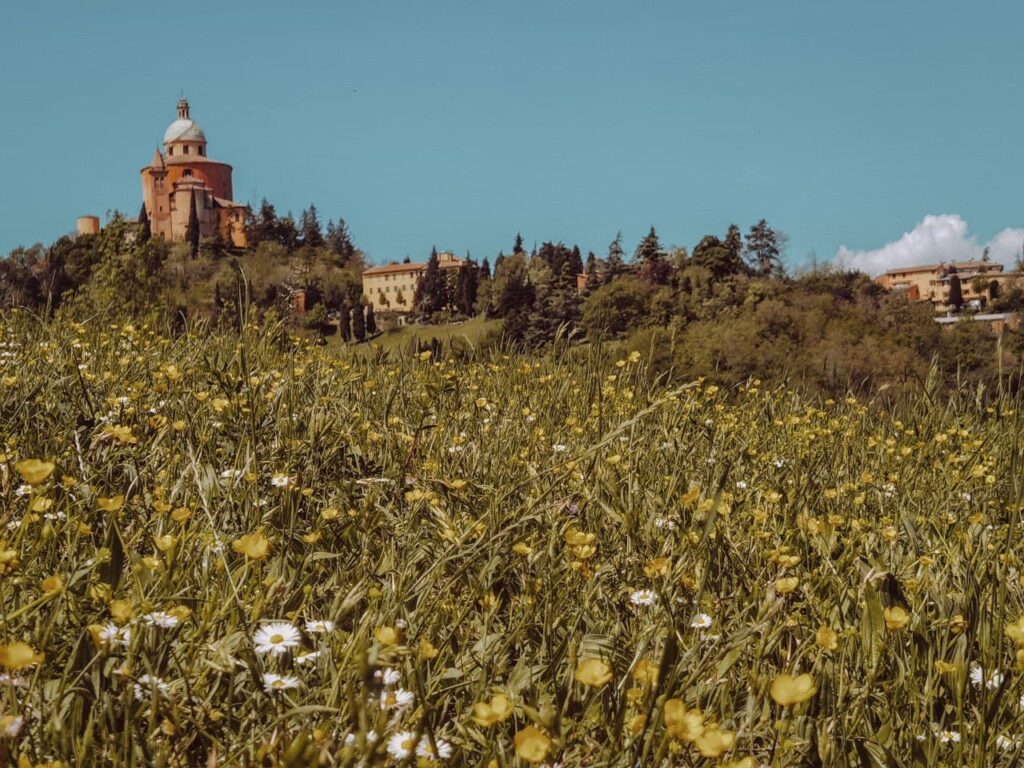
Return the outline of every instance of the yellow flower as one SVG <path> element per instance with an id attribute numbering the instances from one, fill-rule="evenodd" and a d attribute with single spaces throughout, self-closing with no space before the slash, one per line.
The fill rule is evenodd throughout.
<path id="1" fill-rule="evenodd" d="M 573 528 L 565 533 L 564 538 L 566 542 L 569 546 L 585 546 L 590 544 L 595 540 L 596 535 L 592 533 L 585 533 Z"/>
<path id="2" fill-rule="evenodd" d="M 22 642 L 15 642 L 8 645 L 0 646 L 0 664 L 11 671 L 16 671 L 30 667 L 40 663 L 44 660 L 44 655 L 35 651 L 31 646 Z"/>
<path id="3" fill-rule="evenodd" d="M 526 557 L 532 554 L 533 550 L 530 546 L 523 542 L 517 542 L 512 548 L 514 552 L 522 556 Z"/>
<path id="4" fill-rule="evenodd" d="M 172 549 L 176 545 L 176 540 L 174 536 L 169 534 L 154 537 L 155 546 L 162 552 L 166 552 Z"/>
<path id="5" fill-rule="evenodd" d="M 114 440 L 123 445 L 128 444 L 135 444 L 139 440 L 133 435 L 131 427 L 120 425 L 111 425 L 104 428 L 100 436 Z"/>
<path id="6" fill-rule="evenodd" d="M 514 735 L 514 744 L 517 755 L 522 759 L 530 763 L 540 763 L 544 760 L 551 745 L 551 739 L 532 725 L 528 725 Z"/>
<path id="7" fill-rule="evenodd" d="M 42 579 L 41 588 L 45 594 L 57 593 L 63 590 L 64 586 L 62 579 L 56 575 L 55 575 Z"/>
<path id="8" fill-rule="evenodd" d="M 381 626 L 374 629 L 374 636 L 378 642 L 385 646 L 396 645 L 399 641 L 399 634 L 396 628 L 388 626 Z"/>
<path id="9" fill-rule="evenodd" d="M 723 765 L 723 768 L 757 768 L 757 762 L 753 757 L 749 756 L 736 761 L 731 761 Z"/>
<path id="10" fill-rule="evenodd" d="M 894 606 L 884 609 L 883 615 L 886 626 L 889 631 L 897 631 L 905 627 L 910 622 L 910 614 L 903 608 L 899 606 Z"/>
<path id="11" fill-rule="evenodd" d="M 125 599 L 115 599 L 110 602 L 108 607 L 111 615 L 115 622 L 121 624 L 127 623 L 132 618 L 133 612 L 130 601 Z"/>
<path id="12" fill-rule="evenodd" d="M 698 709 L 688 710 L 681 699 L 674 698 L 666 701 L 664 707 L 664 720 L 667 731 L 675 738 L 688 741 L 694 741 L 704 730 L 704 717 L 702 711 Z"/>
<path id="13" fill-rule="evenodd" d="M 270 548 L 270 542 L 262 532 L 258 531 L 250 534 L 244 535 L 232 543 L 232 548 L 235 552 L 253 560 L 261 560 L 268 556 Z"/>
<path id="14" fill-rule="evenodd" d="M 579 663 L 574 676 L 577 681 L 585 685 L 596 688 L 600 688 L 607 684 L 612 678 L 612 672 L 609 666 L 603 661 L 599 659 L 585 659 Z"/>
<path id="15" fill-rule="evenodd" d="M 795 676 L 784 673 L 777 676 L 771 684 L 770 695 L 775 702 L 783 706 L 788 706 L 804 702 L 813 697 L 817 691 L 815 682 L 811 675 L 806 673 Z"/>
<path id="16" fill-rule="evenodd" d="M 799 584 L 799 578 L 794 576 L 792 577 L 784 577 L 776 579 L 775 584 L 776 593 L 781 595 L 793 592 Z"/>
<path id="17" fill-rule="evenodd" d="M 36 486 L 42 483 L 51 475 L 54 470 L 55 466 L 52 462 L 48 462 L 33 458 L 21 461 L 15 464 L 15 468 L 21 476 L 24 482 L 32 486 Z"/>
<path id="18" fill-rule="evenodd" d="M 657 681 L 659 670 L 659 665 L 656 661 L 646 658 L 641 658 L 635 666 L 632 672 L 633 678 L 639 683 L 653 685 Z"/>
<path id="19" fill-rule="evenodd" d="M 729 749 L 735 740 L 735 734 L 728 731 L 722 731 L 716 725 L 705 729 L 699 736 L 694 739 L 694 744 L 700 753 L 706 757 L 719 757 Z"/>
<path id="20" fill-rule="evenodd" d="M 191 508 L 185 507 L 180 507 L 173 510 L 170 515 L 173 521 L 179 523 L 184 523 L 189 519 L 192 514 Z"/>
<path id="21" fill-rule="evenodd" d="M 837 649 L 838 645 L 838 635 L 835 631 L 828 627 L 822 626 L 817 631 L 815 641 L 817 645 L 826 650 L 832 651 Z"/>
<path id="22" fill-rule="evenodd" d="M 644 572 L 647 577 L 653 579 L 659 577 L 665 576 L 668 572 L 671 566 L 671 559 L 660 557 L 648 561 L 644 567 Z"/>
<path id="23" fill-rule="evenodd" d="M 29 508 L 32 512 L 43 513 L 50 509 L 53 504 L 53 500 L 44 496 L 41 496 L 34 499 L 30 504 Z"/>
<path id="24" fill-rule="evenodd" d="M 322 510 L 320 514 L 322 519 L 326 521 L 330 521 L 338 518 L 340 514 L 340 510 L 334 507 L 329 507 Z"/>
<path id="25" fill-rule="evenodd" d="M 1005 633 L 1014 644 L 1019 647 L 1024 647 L 1024 614 L 1014 622 L 1006 625 Z"/>
<path id="26" fill-rule="evenodd" d="M 956 665 L 942 660 L 935 660 L 934 667 L 937 673 L 942 674 L 951 673 L 956 671 L 957 667 Z"/>
<path id="27" fill-rule="evenodd" d="M 489 702 L 478 702 L 473 705 L 473 720 L 479 725 L 488 727 L 502 722 L 512 714 L 513 708 L 507 697 L 502 694 L 495 694 Z"/>
<path id="28" fill-rule="evenodd" d="M 121 509 L 124 503 L 124 495 L 117 495 L 112 497 L 97 497 L 97 505 L 100 510 L 107 512 L 115 512 Z"/>
<path id="29" fill-rule="evenodd" d="M 646 725 L 647 719 L 646 715 L 642 714 L 637 714 L 630 719 L 627 724 L 629 731 L 632 736 L 637 736 L 642 733 Z"/>
<path id="30" fill-rule="evenodd" d="M 429 641 L 423 638 L 420 642 L 417 656 L 419 660 L 431 660 L 435 658 L 439 655 L 439 650 Z"/>

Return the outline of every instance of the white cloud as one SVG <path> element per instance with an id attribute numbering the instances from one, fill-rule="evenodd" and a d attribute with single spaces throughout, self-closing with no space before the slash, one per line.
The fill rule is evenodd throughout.
<path id="1" fill-rule="evenodd" d="M 840 245 L 836 257 L 836 263 L 844 268 L 861 270 L 871 275 L 877 275 L 896 267 L 975 258 L 980 258 L 987 246 L 991 260 L 1012 266 L 1024 246 L 1024 229 L 1007 227 L 985 244 L 979 244 L 975 236 L 970 234 L 967 222 L 958 215 L 927 215 L 912 231 L 903 234 L 900 238 L 874 250 L 856 251 Z"/>

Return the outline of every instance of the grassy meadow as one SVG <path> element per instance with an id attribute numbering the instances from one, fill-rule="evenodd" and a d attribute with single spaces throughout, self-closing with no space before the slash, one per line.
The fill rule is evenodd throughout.
<path id="1" fill-rule="evenodd" d="M 572 358 L 496 356 L 475 360 L 393 355 L 383 360 L 316 347 L 276 326 L 220 335 L 199 327 L 172 339 L 143 324 L 42 322 L 14 311 L 0 320 L 0 766 L 735 766 L 1013 766 L 1024 760 L 1024 593 L 1021 580 L 1021 419 L 1017 402 L 923 395 L 895 405 L 849 400 L 815 402 L 753 383 L 731 392 L 697 381 L 671 390 L 652 380 L 639 352 L 619 360 L 597 345 Z"/>

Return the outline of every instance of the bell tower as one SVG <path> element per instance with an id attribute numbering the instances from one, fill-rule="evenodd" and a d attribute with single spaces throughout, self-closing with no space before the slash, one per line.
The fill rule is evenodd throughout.
<path id="1" fill-rule="evenodd" d="M 177 105 L 177 119 L 184 120 L 190 119 L 190 107 L 188 101 L 182 96 Z"/>

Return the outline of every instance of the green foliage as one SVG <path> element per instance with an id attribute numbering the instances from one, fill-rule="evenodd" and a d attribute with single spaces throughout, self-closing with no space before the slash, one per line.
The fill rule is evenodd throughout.
<path id="1" fill-rule="evenodd" d="M 619 335 L 648 323 L 649 318 L 651 289 L 645 282 L 633 277 L 626 276 L 618 279 L 595 290 L 583 303 L 581 322 L 588 335 L 595 338 Z"/>

